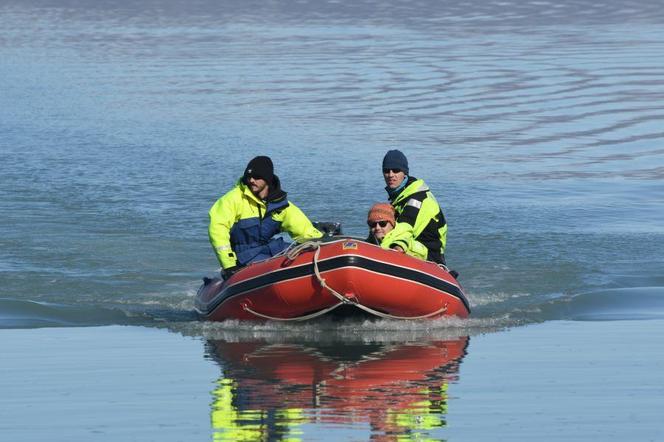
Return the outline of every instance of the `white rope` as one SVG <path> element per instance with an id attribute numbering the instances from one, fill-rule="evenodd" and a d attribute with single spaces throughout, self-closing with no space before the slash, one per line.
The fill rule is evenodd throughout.
<path id="1" fill-rule="evenodd" d="M 292 318 L 285 318 L 275 317 L 257 312 L 253 310 L 249 307 L 243 304 L 243 309 L 259 317 L 270 320 L 283 321 L 303 321 L 317 317 L 327 313 L 341 305 L 341 302 L 333 306 L 311 314 Z"/>
<path id="2" fill-rule="evenodd" d="M 441 308 L 431 313 L 418 316 L 399 316 L 393 315 L 376 310 L 361 304 L 356 298 L 349 298 L 343 295 L 328 285 L 319 270 L 318 261 L 322 243 L 319 241 L 309 241 L 298 245 L 287 251 L 286 255 L 289 260 L 295 260 L 300 253 L 309 249 L 315 249 L 313 260 L 314 272 L 321 286 L 329 291 L 334 296 L 340 300 L 340 303 L 326 311 L 334 309 L 342 303 L 347 304 L 351 304 L 367 312 L 376 316 L 388 319 L 406 320 L 423 319 L 435 316 L 445 312 L 449 306 L 446 304 Z M 314 317 L 319 316 L 317 313 Z"/>
<path id="3" fill-rule="evenodd" d="M 440 309 L 428 314 L 417 316 L 398 316 L 374 310 L 359 303 L 354 303 L 357 307 L 362 309 L 377 316 L 388 319 L 407 320 L 412 320 L 429 318 L 445 312 L 449 306 L 446 304 Z"/>
<path id="4" fill-rule="evenodd" d="M 311 241 L 307 241 L 303 243 L 299 244 L 294 243 L 288 248 L 284 252 L 287 258 L 291 261 L 295 260 L 301 253 L 307 250 L 312 249 L 320 249 L 322 242 L 313 240 Z"/>
<path id="5" fill-rule="evenodd" d="M 438 266 L 444 270 L 449 273 L 449 269 L 446 265 L 441 263 L 437 263 Z"/>

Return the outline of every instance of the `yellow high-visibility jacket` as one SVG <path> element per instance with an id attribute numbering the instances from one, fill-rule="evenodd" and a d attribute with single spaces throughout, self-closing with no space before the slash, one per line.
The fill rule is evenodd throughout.
<path id="1" fill-rule="evenodd" d="M 273 238 L 280 232 L 287 232 L 294 241 L 301 242 L 321 237 L 322 233 L 318 231 L 299 208 L 287 200 L 285 192 L 281 190 L 279 180 L 275 174 L 275 180 L 266 201 L 259 200 L 240 179 L 231 190 L 216 201 L 209 211 L 209 238 L 221 266 L 225 269 L 238 265 L 242 266 L 251 262 L 271 257 L 284 250 L 288 245 L 281 237 Z"/>
<path id="2" fill-rule="evenodd" d="M 427 251 L 426 259 L 432 261 L 440 263 L 444 262 L 444 253 L 446 244 L 447 224 L 441 208 L 429 188 L 423 180 L 409 177 L 406 186 L 398 195 L 394 196 L 391 202 L 396 212 L 396 227 L 386 235 L 381 244 L 382 248 L 389 248 L 399 240 L 407 242 L 407 238 L 411 237 L 426 247 Z"/>
<path id="3" fill-rule="evenodd" d="M 420 242 L 414 239 L 411 229 L 402 226 L 399 230 L 397 235 L 388 236 L 392 231 L 388 233 L 381 243 L 370 233 L 367 242 L 380 245 L 384 248 L 391 248 L 398 245 L 403 249 L 406 254 L 423 260 L 427 260 L 428 249 Z"/>

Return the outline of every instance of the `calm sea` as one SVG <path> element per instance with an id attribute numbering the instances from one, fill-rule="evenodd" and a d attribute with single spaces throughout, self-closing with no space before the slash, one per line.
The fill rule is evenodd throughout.
<path id="1" fill-rule="evenodd" d="M 285 438 L 289 433 L 283 422 L 303 422 L 311 417 L 303 408 L 327 410 L 307 425 L 347 425 L 355 419 L 370 423 L 372 435 L 393 435 L 416 420 L 420 435 L 445 425 L 447 384 L 454 381 L 473 335 L 527 324 L 555 321 L 637 320 L 664 319 L 664 9 L 660 0 L 459 1 L 294 1 L 187 1 L 1 0 L 0 5 L 0 329 L 126 325 L 164 328 L 203 340 L 206 354 L 225 370 L 213 395 L 213 424 L 221 438 Z M 398 148 L 408 156 L 412 176 L 425 179 L 442 206 L 449 223 L 447 260 L 459 273 L 474 312 L 470 319 L 421 324 L 382 322 L 345 327 L 332 324 L 285 325 L 201 324 L 193 314 L 193 297 L 202 277 L 218 271 L 207 237 L 207 210 L 231 187 L 253 155 L 271 155 L 288 196 L 313 220 L 340 221 L 347 234 L 364 235 L 367 208 L 386 199 L 380 165 L 385 151 Z M 385 399 L 369 380 L 383 372 L 393 373 L 384 385 L 405 385 L 389 410 L 409 409 L 413 412 L 379 415 Z M 285 375 L 274 370 L 283 359 L 302 364 Z M 361 396 L 343 395 L 352 388 L 367 392 Z M 247 397 L 231 399 L 240 389 Z M 279 381 L 286 390 L 271 389 Z"/>

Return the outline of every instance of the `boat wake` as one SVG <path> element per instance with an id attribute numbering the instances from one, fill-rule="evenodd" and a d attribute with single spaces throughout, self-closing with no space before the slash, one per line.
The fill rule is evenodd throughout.
<path id="1" fill-rule="evenodd" d="M 0 329 L 23 328 L 64 327 L 98 326 L 115 325 L 141 325 L 146 326 L 173 321 L 191 320 L 195 319 L 195 313 L 173 310 L 157 306 L 148 309 L 144 307 L 115 305 L 110 306 L 88 305 L 73 305 L 6 298 L 0 298 Z"/>
<path id="2" fill-rule="evenodd" d="M 601 289 L 575 294 L 556 293 L 537 296 L 533 295 L 494 297 L 489 301 L 473 307 L 474 317 L 480 321 L 484 318 L 494 318 L 501 315 L 506 315 L 507 321 L 515 325 L 556 320 L 598 321 L 603 320 L 636 320 L 659 319 L 664 318 L 664 287 L 658 286 Z"/>
<path id="3" fill-rule="evenodd" d="M 664 319 L 664 286 L 644 286 L 640 287 L 601 289 L 575 294 L 555 293 L 539 295 L 521 294 L 470 294 L 469 298 L 473 312 L 469 318 L 448 317 L 415 321 L 349 318 L 344 320 L 322 317 L 314 320 L 297 323 L 228 320 L 216 323 L 200 320 L 194 312 L 191 293 L 187 294 L 187 302 L 174 302 L 172 297 L 150 297 L 129 302 L 72 305 L 68 304 L 6 298 L 0 298 L 0 329 L 22 328 L 100 326 L 113 325 L 133 325 L 165 328 L 184 335 L 227 340 L 248 338 L 277 339 L 282 335 L 303 339 L 336 339 L 369 341 L 414 340 L 425 336 L 446 339 L 453 336 L 482 334 L 534 323 L 558 320 L 591 321 Z"/>

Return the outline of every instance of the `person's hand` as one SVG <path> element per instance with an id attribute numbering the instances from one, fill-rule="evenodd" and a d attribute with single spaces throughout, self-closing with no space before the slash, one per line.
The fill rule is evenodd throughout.
<path id="1" fill-rule="evenodd" d="M 405 253 L 405 251 L 402 247 L 397 245 L 393 245 L 391 248 L 396 251 L 400 252 L 401 253 Z"/>
<path id="2" fill-rule="evenodd" d="M 223 279 L 227 280 L 240 269 L 237 265 L 222 270 L 222 275 Z"/>

